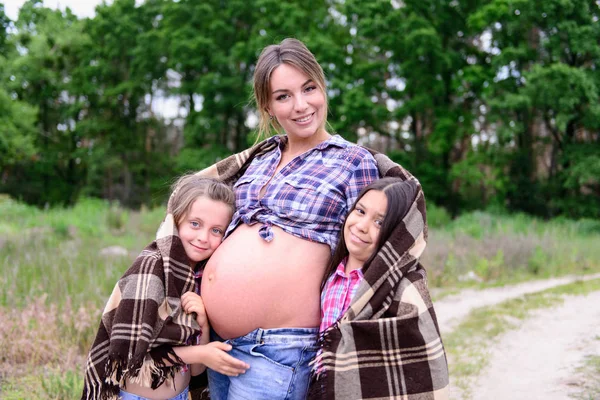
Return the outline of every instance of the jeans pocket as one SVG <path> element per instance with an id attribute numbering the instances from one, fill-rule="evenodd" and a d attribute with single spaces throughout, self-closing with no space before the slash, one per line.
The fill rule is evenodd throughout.
<path id="1" fill-rule="evenodd" d="M 291 349 L 281 345 L 265 344 L 256 344 L 251 347 L 249 352 L 252 356 L 259 357 L 276 365 L 287 369 L 293 371 L 301 356 L 301 352 L 296 352 Z"/>

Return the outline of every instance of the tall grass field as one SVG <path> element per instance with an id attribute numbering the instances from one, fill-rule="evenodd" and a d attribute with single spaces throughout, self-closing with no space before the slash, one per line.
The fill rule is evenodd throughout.
<path id="1" fill-rule="evenodd" d="M 0 347 L 0 399 L 77 399 L 81 395 L 85 357 L 94 338 L 104 304 L 118 279 L 145 245 L 151 241 L 163 217 L 164 209 L 128 211 L 102 200 L 84 199 L 71 209 L 41 210 L 0 196 Z M 428 271 L 429 284 L 433 291 L 442 294 L 462 287 L 498 285 L 519 281 L 571 274 L 584 274 L 600 271 L 600 221 L 590 220 L 573 221 L 564 219 L 544 221 L 524 215 L 510 215 L 501 213 L 473 212 L 451 220 L 443 209 L 428 205 L 429 241 L 421 261 Z M 120 251 L 109 253 L 112 246 L 118 246 Z"/>

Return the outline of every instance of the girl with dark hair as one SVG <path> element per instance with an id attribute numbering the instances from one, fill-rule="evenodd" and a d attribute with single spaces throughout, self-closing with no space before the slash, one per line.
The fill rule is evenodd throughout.
<path id="1" fill-rule="evenodd" d="M 417 260 L 424 248 L 422 240 L 426 233 L 422 211 L 424 203 L 418 182 L 413 179 L 386 177 L 373 182 L 362 190 L 346 218 L 338 244 L 328 266 L 322 282 L 321 305 L 321 348 L 314 364 L 312 384 L 309 397 L 315 399 L 338 399 L 401 398 L 409 400 L 424 399 L 447 399 L 448 370 L 446 360 L 432 303 L 426 286 L 425 272 Z"/>
<path id="2" fill-rule="evenodd" d="M 340 240 L 327 268 L 322 284 L 321 301 L 321 317 L 320 331 L 323 332 L 337 321 L 347 309 L 359 284 L 363 280 L 364 273 L 379 250 L 390 236 L 397 225 L 401 223 L 417 193 L 417 184 L 412 181 L 404 181 L 398 178 L 382 178 L 364 188 L 359 195 L 355 204 L 349 213 L 340 236 Z"/>

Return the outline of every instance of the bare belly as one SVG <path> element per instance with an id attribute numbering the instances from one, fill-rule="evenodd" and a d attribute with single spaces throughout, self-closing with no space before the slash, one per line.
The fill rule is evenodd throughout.
<path id="1" fill-rule="evenodd" d="M 212 328 L 224 339 L 242 336 L 258 328 L 267 329 L 289 327 L 318 327 L 320 320 L 320 285 L 325 268 L 330 256 L 329 246 L 302 239 L 287 233 L 273 225 L 274 240 L 269 243 L 260 238 L 258 231 L 260 224 L 250 225 L 241 225 L 225 240 L 212 256 L 205 269 L 202 281 L 201 293 Z"/>
<path id="2" fill-rule="evenodd" d="M 123 390 L 129 393 L 133 394 L 153 400 L 159 400 L 168 399 L 174 397 L 183 391 L 189 384 L 191 377 L 189 370 L 184 373 L 179 372 L 175 374 L 175 391 L 171 385 L 171 381 L 166 382 L 154 390 L 148 387 L 144 387 L 129 380 Z"/>

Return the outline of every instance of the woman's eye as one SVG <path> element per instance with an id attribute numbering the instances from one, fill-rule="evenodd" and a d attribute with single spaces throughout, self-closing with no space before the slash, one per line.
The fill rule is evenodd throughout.
<path id="1" fill-rule="evenodd" d="M 287 94 L 282 94 L 276 97 L 277 102 L 278 101 L 281 101 L 286 99 L 290 96 Z"/>
<path id="2" fill-rule="evenodd" d="M 315 90 L 318 88 L 315 86 L 310 86 L 305 89 L 306 92 L 310 92 Z"/>

